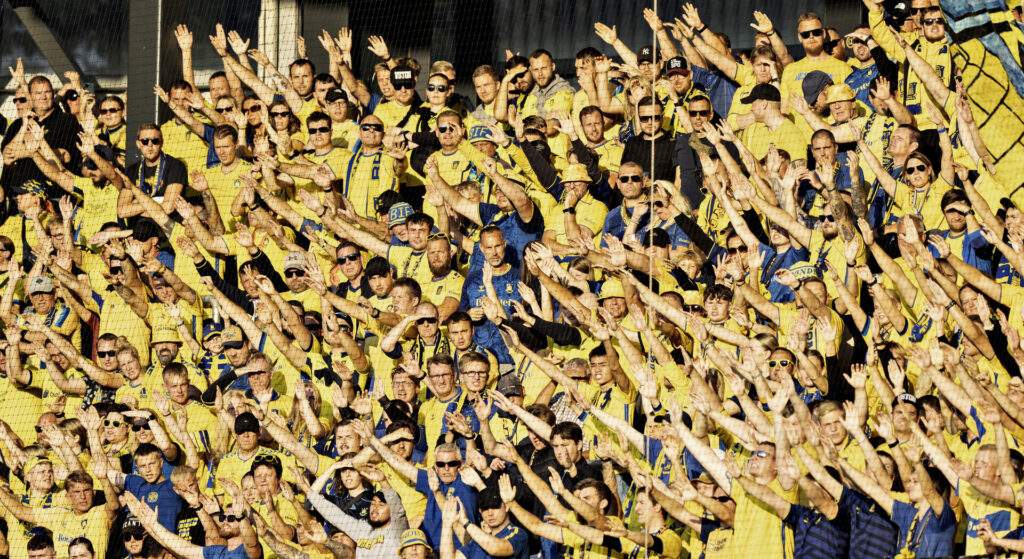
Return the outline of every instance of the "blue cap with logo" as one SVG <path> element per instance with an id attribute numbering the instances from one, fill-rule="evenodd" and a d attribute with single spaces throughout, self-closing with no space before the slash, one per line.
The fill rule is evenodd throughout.
<path id="1" fill-rule="evenodd" d="M 494 142 L 491 131 L 485 126 L 481 125 L 471 127 L 468 142 L 487 141 Z"/>
<path id="2" fill-rule="evenodd" d="M 391 206 L 388 213 L 389 227 L 393 227 L 397 225 L 405 223 L 406 220 L 414 211 L 411 205 L 405 202 L 399 202 Z"/>

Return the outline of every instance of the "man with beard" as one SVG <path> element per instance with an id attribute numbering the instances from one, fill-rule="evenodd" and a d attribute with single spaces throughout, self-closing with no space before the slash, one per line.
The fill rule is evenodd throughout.
<path id="1" fill-rule="evenodd" d="M 506 61 L 504 66 L 505 72 L 500 85 L 494 107 L 494 116 L 499 121 L 508 123 L 510 119 L 509 108 L 510 103 L 515 104 L 517 112 L 522 114 L 529 92 L 534 88 L 534 77 L 530 70 L 530 61 L 525 57 L 516 55 Z"/>
<path id="2" fill-rule="evenodd" d="M 808 12 L 800 16 L 797 21 L 797 30 L 800 42 L 805 52 L 805 57 L 786 66 L 782 73 L 780 89 L 783 99 L 789 99 L 791 94 L 801 94 L 803 90 L 803 80 L 811 72 L 816 70 L 824 73 L 830 78 L 832 83 L 843 83 L 853 70 L 846 62 L 837 60 L 824 50 L 824 46 L 826 39 L 826 33 L 821 19 L 817 14 Z M 793 154 L 794 159 L 799 158 Z"/>
<path id="3" fill-rule="evenodd" d="M 644 230 L 649 222 L 649 217 L 646 213 L 642 215 L 635 214 L 637 206 L 646 200 L 646 196 L 649 178 L 645 177 L 641 165 L 635 162 L 627 160 L 621 165 L 617 185 L 623 199 L 621 205 L 609 211 L 603 225 L 601 247 L 607 246 L 604 239 L 604 235 L 611 235 L 622 240 L 627 228 L 631 222 L 636 222 L 636 230 Z"/>
<path id="4" fill-rule="evenodd" d="M 664 111 L 653 97 L 646 96 L 638 101 L 637 116 L 641 133 L 627 140 L 623 149 L 622 162 L 638 162 L 643 172 L 657 180 L 673 180 L 675 176 L 675 170 L 672 164 L 673 147 L 674 141 L 672 135 L 665 131 L 663 124 Z M 654 154 L 652 163 L 652 149 Z"/>
<path id="5" fill-rule="evenodd" d="M 429 281 L 421 284 L 423 301 L 433 303 L 437 308 L 439 322 L 445 322 L 458 308 L 464 281 L 464 277 L 452 268 L 452 253 L 450 241 L 446 234 L 435 234 L 427 237 L 427 256 L 431 277 Z"/>
<path id="6" fill-rule="evenodd" d="M 688 115 L 692 128 L 692 132 L 676 131 L 672 165 L 679 168 L 680 182 L 680 189 L 692 208 L 699 208 L 705 197 L 703 193 L 704 173 L 699 159 L 702 153 L 710 155 L 716 153 L 716 148 L 706 136 L 704 126 L 716 119 L 710 99 L 702 94 L 689 100 Z M 732 142 L 721 144 L 736 160 L 741 160 Z"/>
<path id="7" fill-rule="evenodd" d="M 417 361 L 419 368 L 423 369 L 430 358 L 438 354 L 451 355 L 451 342 L 440 330 L 438 318 L 438 310 L 432 303 L 422 302 L 417 305 L 413 313 L 406 317 L 393 328 L 388 333 L 380 342 L 379 347 L 384 354 L 394 359 L 399 359 L 407 352 Z M 406 340 L 406 332 L 415 324 L 416 336 L 410 340 Z"/>
<path id="8" fill-rule="evenodd" d="M 335 471 L 355 471 L 355 475 L 359 475 L 350 460 L 342 460 L 334 464 L 319 476 L 313 484 L 308 496 L 309 503 L 332 525 L 338 527 L 356 542 L 356 547 L 376 557 L 391 557 L 397 555 L 401 541 L 401 535 L 408 527 L 406 512 L 398 495 L 385 480 L 381 485 L 381 490 L 374 493 L 366 520 L 359 520 L 347 514 L 340 508 L 326 499 L 321 493 L 323 489 L 332 478 Z"/>
<path id="9" fill-rule="evenodd" d="M 151 341 L 152 352 L 155 358 L 145 372 L 143 377 L 151 384 L 162 378 L 162 374 L 166 367 L 173 363 L 180 363 L 187 371 L 190 384 L 201 390 L 206 390 L 210 381 L 203 375 L 202 371 L 189 360 L 181 359 L 180 350 L 183 344 L 177 329 L 172 325 L 162 325 L 154 328 Z"/>
<path id="10" fill-rule="evenodd" d="M 471 128 L 476 125 L 489 124 L 497 124 L 497 120 L 494 115 L 496 106 L 495 102 L 498 96 L 501 80 L 497 72 L 492 66 L 485 64 L 476 68 L 472 75 L 472 81 L 475 91 L 480 102 L 467 118 L 467 127 Z"/>
<path id="11" fill-rule="evenodd" d="M 594 150 L 599 157 L 598 165 L 602 172 L 608 172 L 608 184 L 614 187 L 618 176 L 623 147 L 611 139 L 605 139 L 605 115 L 598 106 L 590 105 L 583 108 L 580 112 L 579 118 L 587 147 Z"/>
<path id="12" fill-rule="evenodd" d="M 500 363 L 511 364 L 512 360 L 496 325 L 489 315 L 500 310 L 507 316 L 514 316 L 513 301 L 523 302 L 518 286 L 521 275 L 519 268 L 506 258 L 506 243 L 502 230 L 496 226 L 488 226 L 482 230 L 478 246 L 485 259 L 485 263 L 480 269 L 472 270 L 464 283 L 459 310 L 466 312 L 474 319 L 474 338 L 477 343 L 495 353 Z M 497 300 L 488 294 L 492 288 Z"/>

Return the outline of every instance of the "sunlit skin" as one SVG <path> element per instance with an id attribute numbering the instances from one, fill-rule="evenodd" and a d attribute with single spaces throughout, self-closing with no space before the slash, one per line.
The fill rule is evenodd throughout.
<path id="1" fill-rule="evenodd" d="M 363 270 L 363 259 L 361 254 L 356 247 L 350 245 L 346 245 L 338 249 L 337 256 L 341 270 L 349 282 L 357 285 L 360 283 Z M 353 261 L 351 258 L 353 255 L 357 257 Z"/>
<path id="2" fill-rule="evenodd" d="M 445 484 L 453 483 L 459 475 L 460 466 L 438 466 L 437 463 L 448 463 L 458 461 L 462 461 L 458 453 L 451 451 L 441 451 L 435 453 L 435 465 L 434 467 L 440 481 Z"/>
<path id="3" fill-rule="evenodd" d="M 386 275 L 380 275 L 368 276 L 367 279 L 371 289 L 377 297 L 384 298 L 392 291 L 393 279 L 390 273 Z"/>
<path id="4" fill-rule="evenodd" d="M 626 304 L 625 298 L 621 297 L 609 297 L 602 300 L 601 305 L 606 310 L 617 320 L 624 318 L 628 311 Z"/>
<path id="5" fill-rule="evenodd" d="M 422 544 L 413 544 L 403 549 L 400 555 L 401 559 L 426 559 L 427 555 L 427 547 Z"/>
<path id="6" fill-rule="evenodd" d="M 663 135 L 662 122 L 663 112 L 661 106 L 656 104 L 654 106 L 648 105 L 640 106 L 637 112 L 641 130 L 645 137 L 651 137 Z"/>
<path id="7" fill-rule="evenodd" d="M 916 157 L 909 157 L 905 167 L 905 176 L 909 184 L 917 190 L 923 190 L 929 188 L 934 179 L 932 166 L 929 161 Z M 922 164 L 926 168 L 922 171 L 918 169 Z"/>
<path id="8" fill-rule="evenodd" d="M 395 95 L 394 100 L 403 106 L 408 106 L 413 100 L 415 96 L 414 84 L 410 85 L 406 84 L 393 84 L 395 91 Z"/>
<path id="9" fill-rule="evenodd" d="M 135 464 L 138 469 L 141 476 L 149 483 L 158 483 L 163 477 L 162 469 L 163 465 L 163 457 L 158 453 L 152 454 L 135 457 Z"/>
<path id="10" fill-rule="evenodd" d="M 241 347 L 237 348 L 227 347 L 224 348 L 224 354 L 233 367 L 240 367 L 244 365 L 250 356 L 250 349 L 248 341 L 244 341 Z"/>
<path id="11" fill-rule="evenodd" d="M 508 522 L 508 512 L 506 506 L 503 504 L 495 508 L 480 509 L 481 516 L 485 524 L 492 529 L 492 532 L 495 532 Z"/>
<path id="12" fill-rule="evenodd" d="M 431 232 L 430 227 L 427 222 L 417 222 L 415 223 L 407 223 L 408 243 L 413 250 L 419 252 L 424 251 L 427 247 L 427 239 Z"/>
<path id="13" fill-rule="evenodd" d="M 54 95 L 52 85 L 45 81 L 40 81 L 30 85 L 29 92 L 34 114 L 40 119 L 44 119 L 51 113 L 54 108 Z"/>
<path id="14" fill-rule="evenodd" d="M 47 548 L 36 550 L 28 550 L 27 555 L 28 559 L 52 559 L 56 556 L 55 551 L 53 547 L 45 547 Z"/>
<path id="15" fill-rule="evenodd" d="M 301 97 L 308 97 L 312 91 L 313 85 L 313 72 L 311 67 L 307 64 L 295 64 L 290 69 L 290 81 L 292 86 Z"/>
<path id="16" fill-rule="evenodd" d="M 751 455 L 748 461 L 748 471 L 751 477 L 757 480 L 770 479 L 774 479 L 777 473 L 775 459 L 775 445 L 765 444 L 758 445 L 758 451 Z M 757 455 L 762 451 L 766 456 L 762 457 Z"/>
<path id="17" fill-rule="evenodd" d="M 887 153 L 898 163 L 905 161 L 907 157 L 917 146 L 910 141 L 910 132 L 904 128 L 897 128 L 892 134 L 890 138 L 890 142 L 887 149 Z"/>
<path id="18" fill-rule="evenodd" d="M 139 379 L 142 373 L 141 365 L 138 360 L 131 352 L 125 351 L 121 351 L 116 356 L 117 365 L 120 371 L 129 381 L 133 382 Z"/>
<path id="19" fill-rule="evenodd" d="M 116 101 L 109 100 L 102 103 L 100 107 L 100 111 L 97 120 L 108 129 L 115 129 L 124 124 L 124 111 Z"/>
<path id="20" fill-rule="evenodd" d="M 521 94 L 527 94 L 532 89 L 534 82 L 534 78 L 529 68 L 521 64 L 508 69 L 508 73 L 514 76 L 522 76 L 515 80 L 511 84 L 515 91 Z"/>
<path id="21" fill-rule="evenodd" d="M 454 372 L 450 366 L 439 363 L 433 363 L 429 366 L 428 375 L 430 381 L 434 386 L 438 398 L 443 400 L 451 395 L 456 390 L 456 384 L 454 376 Z"/>
<path id="22" fill-rule="evenodd" d="M 382 127 L 380 131 L 373 129 L 364 130 L 361 126 L 359 136 L 365 150 L 369 149 L 371 153 L 381 146 L 385 134 Z M 360 124 L 369 124 L 376 125 L 383 127 L 383 123 L 377 116 L 369 115 L 360 120 Z"/>
<path id="23" fill-rule="evenodd" d="M 104 418 L 103 425 L 103 439 L 113 445 L 121 444 L 127 440 L 130 432 L 129 426 L 124 417 L 119 413 L 115 412 L 111 412 Z"/>
<path id="24" fill-rule="evenodd" d="M 837 123 L 841 123 L 848 122 L 856 116 L 855 107 L 856 109 L 856 103 L 853 99 L 848 101 L 839 101 L 829 104 L 829 111 Z"/>
<path id="25" fill-rule="evenodd" d="M 188 379 L 180 376 L 173 376 L 164 381 L 164 387 L 170 400 L 179 406 L 185 405 L 188 401 L 188 388 L 189 384 Z"/>
<path id="26" fill-rule="evenodd" d="M 376 79 L 379 88 L 384 98 L 390 100 L 394 98 L 395 90 L 390 79 L 390 70 L 386 68 L 375 71 Z"/>
<path id="27" fill-rule="evenodd" d="M 214 150 L 218 158 L 221 163 L 222 169 L 227 170 L 233 169 L 237 161 L 235 149 L 237 143 L 229 136 L 223 137 L 215 137 L 213 141 L 214 146 Z"/>
<path id="28" fill-rule="evenodd" d="M 326 108 L 325 96 L 327 92 L 336 86 L 333 82 L 329 81 L 325 82 L 314 82 L 313 89 L 313 96 L 320 106 Z"/>
<path id="29" fill-rule="evenodd" d="M 937 9 L 921 14 L 920 18 L 922 33 L 927 40 L 933 42 L 945 41 L 945 24 L 941 10 Z"/>
<path id="30" fill-rule="evenodd" d="M 425 93 L 426 98 L 431 107 L 431 111 L 438 112 L 445 107 L 451 94 L 451 90 L 449 86 L 449 80 L 442 76 L 438 75 L 429 77 Z"/>
<path id="31" fill-rule="evenodd" d="M 551 446 L 557 461 L 562 468 L 571 468 L 579 461 L 582 451 L 582 441 L 577 442 L 556 434 L 551 438 Z"/>
<path id="32" fill-rule="evenodd" d="M 538 86 L 543 88 L 550 84 L 553 80 L 555 76 L 555 65 L 551 58 L 547 55 L 542 54 L 536 58 L 530 60 L 530 72 Z"/>
<path id="33" fill-rule="evenodd" d="M 894 405 L 892 413 L 892 421 L 894 430 L 896 435 L 901 441 L 909 438 L 911 430 L 911 425 L 916 424 L 918 420 L 918 413 L 915 405 L 909 402 L 899 401 Z"/>
<path id="34" fill-rule="evenodd" d="M 407 315 L 412 313 L 415 306 L 419 303 L 419 299 L 415 296 L 410 288 L 401 285 L 399 288 L 391 289 L 393 309 L 397 314 Z"/>
<path id="35" fill-rule="evenodd" d="M 388 445 L 390 449 L 404 459 L 408 460 L 412 455 L 414 448 L 414 435 L 407 429 L 400 429 L 394 432 L 397 433 L 401 433 L 402 437 L 394 441 Z"/>
<path id="36" fill-rule="evenodd" d="M 438 118 L 438 123 L 437 136 L 442 148 L 442 152 L 447 154 L 454 153 L 462 139 L 461 127 L 458 115 L 449 115 Z"/>
<path id="37" fill-rule="evenodd" d="M 479 242 L 479 245 L 485 259 L 496 271 L 504 265 L 506 245 L 503 235 L 499 230 L 491 230 L 482 235 Z"/>
<path id="38" fill-rule="evenodd" d="M 448 332 L 449 338 L 458 351 L 464 351 L 472 345 L 473 328 L 471 323 L 467 321 L 452 322 L 448 326 Z"/>
<path id="39" fill-rule="evenodd" d="M 587 114 L 580 117 L 583 132 L 588 144 L 592 147 L 604 142 L 604 119 L 601 113 L 595 111 Z"/>
<path id="40" fill-rule="evenodd" d="M 608 362 L 608 357 L 605 355 L 598 355 L 590 357 L 590 363 L 591 375 L 594 381 L 603 389 L 608 388 L 614 381 L 614 377 L 611 372 Z"/>
<path id="41" fill-rule="evenodd" d="M 574 492 L 577 498 L 578 498 L 600 511 L 604 511 L 608 504 L 607 500 L 601 497 L 601 495 L 599 491 L 593 487 L 588 486 Z"/>
<path id="42" fill-rule="evenodd" d="M 820 422 L 823 432 L 832 442 L 832 443 L 838 447 L 846 440 L 848 434 L 844 424 L 844 413 L 840 410 L 832 410 L 821 417 Z"/>
<path id="43" fill-rule="evenodd" d="M 45 293 L 44 292 L 29 294 L 29 299 L 36 314 L 45 315 L 51 311 L 55 305 L 56 299 L 54 292 Z"/>
<path id="44" fill-rule="evenodd" d="M 93 559 L 94 555 L 91 553 L 86 545 L 82 543 L 69 547 L 69 559 Z"/>
<path id="45" fill-rule="evenodd" d="M 809 19 L 798 24 L 798 38 L 808 57 L 814 57 L 822 54 L 824 50 L 824 45 L 826 34 L 824 29 L 820 20 L 814 19 Z M 804 39 L 799 33 L 821 29 L 821 34 Z"/>
<path id="46" fill-rule="evenodd" d="M 710 121 L 713 113 L 711 105 L 706 99 L 696 99 L 689 104 L 689 117 L 694 130 L 700 131 L 706 123 Z"/>
<path id="47" fill-rule="evenodd" d="M 772 78 L 772 68 L 775 63 L 771 58 L 763 56 L 759 56 L 752 61 L 752 67 L 756 83 L 769 83 Z"/>
<path id="48" fill-rule="evenodd" d="M 792 378 L 796 366 L 792 356 L 786 350 L 777 350 L 770 355 L 769 360 L 769 375 L 772 380 L 781 381 L 787 377 Z M 789 363 L 784 366 L 780 363 L 784 361 Z M 777 364 L 773 367 L 771 365 L 772 361 Z"/>
<path id="49" fill-rule="evenodd" d="M 493 76 L 486 74 L 482 74 L 473 79 L 473 83 L 476 94 L 484 105 L 492 103 L 496 98 L 500 83 L 495 80 Z"/>

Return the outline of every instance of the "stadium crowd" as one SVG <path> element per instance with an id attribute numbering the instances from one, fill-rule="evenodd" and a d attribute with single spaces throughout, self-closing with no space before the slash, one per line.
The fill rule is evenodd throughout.
<path id="1" fill-rule="evenodd" d="M 879 1 L 865 0 L 867 22 L 842 34 L 811 12 L 797 17 L 797 37 L 781 37 L 767 15 L 754 12 L 755 48 L 739 53 L 687 3 L 673 23 L 644 10 L 655 44 L 626 46 L 611 25 L 595 23 L 595 45 L 578 50 L 573 81 L 543 48 L 473 71 L 474 100 L 455 93 L 454 65 L 392 56 L 383 37 L 370 36 L 369 49 L 379 59 L 367 84 L 352 66 L 352 32 L 321 33 L 330 68 L 315 68 L 303 52 L 283 73 L 247 39 L 218 25 L 209 42 L 224 64 L 204 85 L 194 81 L 192 32 L 176 27 L 184 75 L 153 90 L 175 117 L 133 130 L 141 160 L 126 160 L 125 99 L 90 95 L 70 72 L 61 87 L 12 65 L 17 116 L 1 120 L 3 165 L 0 181 L 0 475 L 1 553 L 13 559 L 130 559 L 487 558 L 923 558 L 1024 551 L 1024 342 L 1024 194 L 987 148 L 995 141 L 962 79 L 943 11 L 929 0 L 913 0 L 906 12 L 886 13 Z M 1020 1 L 1000 16 L 1019 34 Z M 792 58 L 785 41 L 798 40 L 804 56 Z"/>

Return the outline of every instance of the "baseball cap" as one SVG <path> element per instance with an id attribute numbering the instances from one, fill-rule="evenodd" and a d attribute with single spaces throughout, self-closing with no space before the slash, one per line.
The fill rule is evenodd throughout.
<path id="1" fill-rule="evenodd" d="M 916 406 L 917 402 L 917 398 L 913 394 L 907 393 L 902 393 L 896 397 L 893 403 L 893 406 L 901 402 L 909 403 Z"/>
<path id="2" fill-rule="evenodd" d="M 814 70 L 805 76 L 802 83 L 802 92 L 806 101 L 810 105 L 814 105 L 818 97 L 823 90 L 834 83 L 831 76 L 819 70 Z"/>
<path id="3" fill-rule="evenodd" d="M 398 555 L 401 556 L 403 550 L 407 547 L 419 544 L 424 545 L 429 550 L 433 550 L 427 542 L 425 534 L 421 529 L 407 529 L 402 533 L 401 540 L 401 544 L 398 550 Z"/>
<path id="4" fill-rule="evenodd" d="M 30 473 L 35 467 L 41 464 L 52 464 L 51 460 L 47 458 L 43 457 L 36 457 L 28 460 L 22 470 L 22 472 L 26 474 Z"/>
<path id="5" fill-rule="evenodd" d="M 620 280 L 616 278 L 608 278 L 602 285 L 597 298 L 600 300 L 617 297 L 621 298 L 625 297 L 624 290 Z"/>
<path id="6" fill-rule="evenodd" d="M 468 140 L 471 143 L 481 141 L 488 141 L 494 143 L 493 137 L 489 129 L 486 126 L 479 125 L 471 127 Z"/>
<path id="7" fill-rule="evenodd" d="M 34 276 L 28 280 L 28 284 L 26 288 L 27 295 L 30 295 L 40 293 L 51 293 L 55 291 L 55 286 L 51 278 L 47 276 Z"/>
<path id="8" fill-rule="evenodd" d="M 741 99 L 741 103 L 746 104 L 751 104 L 755 101 L 760 100 L 766 100 L 774 102 L 781 102 L 781 95 L 778 89 L 770 84 L 766 83 L 754 85 L 749 95 Z"/>
<path id="9" fill-rule="evenodd" d="M 151 340 L 151 345 L 160 343 L 171 342 L 181 344 L 182 341 L 176 327 L 169 325 L 160 325 L 153 329 Z"/>
<path id="10" fill-rule="evenodd" d="M 400 85 L 412 87 L 415 87 L 416 80 L 414 71 L 408 66 L 402 64 L 391 69 L 390 74 L 390 79 L 392 83 L 396 88 Z"/>
<path id="11" fill-rule="evenodd" d="M 562 178 L 562 183 L 577 182 L 592 182 L 585 165 L 581 163 L 572 163 L 567 166 Z"/>
<path id="12" fill-rule="evenodd" d="M 255 415 L 250 412 L 245 412 L 235 417 L 234 430 L 235 434 L 238 435 L 249 432 L 259 433 L 260 429 L 259 422 Z"/>
<path id="13" fill-rule="evenodd" d="M 224 328 L 223 324 L 217 323 L 208 323 L 203 327 L 202 338 L 203 341 L 207 341 L 213 337 L 219 335 L 223 332 Z"/>
<path id="14" fill-rule="evenodd" d="M 283 262 L 284 268 L 285 270 L 294 269 L 302 269 L 307 263 L 306 253 L 299 251 L 291 251 L 284 257 Z"/>
<path id="15" fill-rule="evenodd" d="M 226 328 L 221 332 L 223 347 L 228 348 L 238 349 L 242 347 L 244 343 L 244 337 L 241 329 L 237 326 L 232 325 Z"/>
<path id="16" fill-rule="evenodd" d="M 669 59 L 665 64 L 665 69 L 666 75 L 680 74 L 685 76 L 689 74 L 689 70 L 687 62 L 685 58 L 681 56 L 677 56 Z"/>
<path id="17" fill-rule="evenodd" d="M 646 45 L 641 47 L 637 54 L 637 63 L 646 62 L 653 62 L 654 58 L 654 49 L 652 45 Z"/>
<path id="18" fill-rule="evenodd" d="M 497 390 L 500 394 L 511 397 L 512 396 L 524 396 L 524 389 L 520 380 L 513 371 L 502 376 L 497 383 Z"/>
<path id="19" fill-rule="evenodd" d="M 116 156 L 112 148 L 103 144 L 94 146 L 94 152 L 103 159 L 109 162 L 113 162 L 115 160 Z M 89 158 L 84 158 L 82 164 L 82 165 L 91 170 L 97 170 L 98 168 L 96 164 Z"/>
<path id="20" fill-rule="evenodd" d="M 140 521 L 134 516 L 131 516 L 126 518 L 122 524 L 122 532 L 137 532 L 144 531 Z"/>
<path id="21" fill-rule="evenodd" d="M 332 88 L 326 92 L 325 97 L 325 101 L 328 103 L 332 103 L 337 100 L 342 99 L 349 103 L 348 95 L 344 91 L 339 88 Z"/>
<path id="22" fill-rule="evenodd" d="M 826 97 L 826 104 L 845 101 L 850 101 L 855 99 L 855 94 L 848 84 L 843 83 L 830 86 L 827 90 Z"/>
<path id="23" fill-rule="evenodd" d="M 399 202 L 393 205 L 392 205 L 388 213 L 389 221 L 389 227 L 393 227 L 405 223 L 408 216 L 414 213 L 414 211 L 411 205 L 405 202 Z"/>

